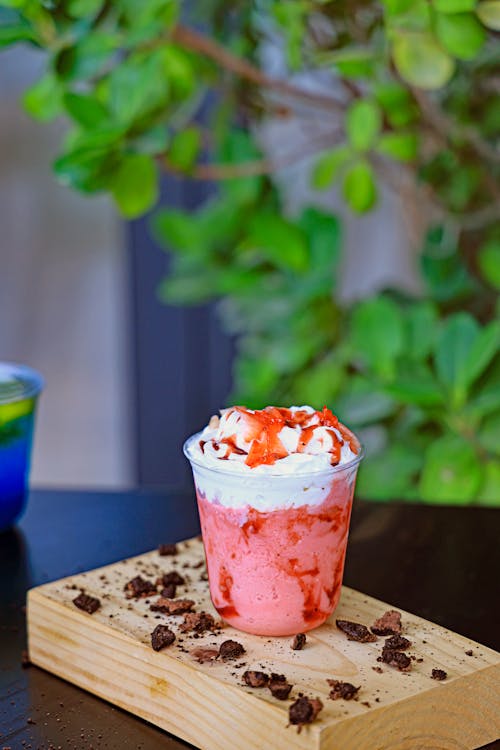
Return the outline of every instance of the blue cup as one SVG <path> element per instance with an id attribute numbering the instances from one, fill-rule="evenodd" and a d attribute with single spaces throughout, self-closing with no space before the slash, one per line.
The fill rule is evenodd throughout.
<path id="1" fill-rule="evenodd" d="M 26 505 L 35 414 L 38 397 L 43 387 L 43 380 L 37 372 L 27 366 L 0 362 L 0 532 L 10 527 L 22 514 Z"/>

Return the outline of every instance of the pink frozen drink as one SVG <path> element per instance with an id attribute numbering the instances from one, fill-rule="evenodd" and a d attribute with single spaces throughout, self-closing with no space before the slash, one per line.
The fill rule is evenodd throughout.
<path id="1" fill-rule="evenodd" d="M 212 600 L 220 615 L 234 627 L 254 634 L 280 636 L 304 632 L 322 624 L 336 607 L 340 594 L 352 501 L 357 470 L 362 454 L 358 439 L 339 422 L 328 408 L 316 411 L 309 406 L 255 410 L 239 407 L 222 410 L 220 419 L 215 416 L 203 431 L 189 438 L 183 449 L 193 468 Z"/>

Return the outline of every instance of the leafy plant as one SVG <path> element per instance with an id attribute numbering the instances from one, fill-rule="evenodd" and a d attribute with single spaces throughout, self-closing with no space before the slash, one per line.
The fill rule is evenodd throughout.
<path id="1" fill-rule="evenodd" d="M 359 493 L 372 498 L 400 497 L 431 502 L 498 502 L 500 495 L 499 435 L 500 431 L 500 324 L 496 297 L 500 284 L 500 149 L 500 100 L 498 96 L 500 0 L 389 0 L 367 3 L 362 0 L 258 0 L 252 3 L 193 2 L 187 13 L 178 0 L 43 0 L 5 0 L 0 5 L 0 44 L 28 43 L 46 50 L 47 72 L 23 97 L 29 114 L 43 121 L 64 114 L 72 123 L 54 168 L 60 180 L 85 193 L 108 191 L 125 217 L 137 217 L 156 205 L 161 171 L 221 182 L 217 194 L 194 214 L 162 209 L 153 217 L 157 238 L 175 253 L 174 270 L 159 291 L 168 303 L 193 304 L 216 298 L 227 329 L 238 338 L 234 400 L 253 404 L 303 402 L 332 406 L 364 439 L 368 453 L 360 473 Z M 393 288 L 355 304 L 340 303 L 337 288 L 341 246 L 340 225 L 333 215 L 309 206 L 294 217 L 284 211 L 275 172 L 314 154 L 310 186 L 318 191 L 335 186 L 356 215 L 376 208 L 381 183 L 411 191 L 412 201 L 429 219 L 421 254 L 422 296 L 415 299 Z M 311 134 L 306 145 L 284 147 L 275 157 L 260 153 L 250 134 L 261 120 L 304 114 L 321 125 L 321 135 Z M 258 64 L 263 47 L 272 40 L 282 49 L 290 75 L 273 78 Z M 331 87 L 324 93 L 295 82 L 295 72 L 318 70 Z"/>

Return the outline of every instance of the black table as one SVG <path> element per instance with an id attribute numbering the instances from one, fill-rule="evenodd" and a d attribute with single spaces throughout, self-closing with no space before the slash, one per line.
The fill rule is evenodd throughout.
<path id="1" fill-rule="evenodd" d="M 72 750 L 151 750 L 159 748 L 185 749 L 188 745 L 37 668 L 21 668 L 21 654 L 25 646 L 24 601 L 27 588 L 150 550 L 162 542 L 176 541 L 199 532 L 193 495 L 173 491 L 109 493 L 33 491 L 27 514 L 17 529 L 0 535 L 0 748 L 52 750 L 59 747 Z M 500 568 L 500 511 L 495 509 L 421 506 L 396 503 L 386 505 L 356 502 L 354 509 L 344 583 L 499 650 L 500 632 L 492 605 L 494 591 L 498 594 L 498 572 Z M 500 747 L 500 742 L 488 745 L 489 749 Z"/>

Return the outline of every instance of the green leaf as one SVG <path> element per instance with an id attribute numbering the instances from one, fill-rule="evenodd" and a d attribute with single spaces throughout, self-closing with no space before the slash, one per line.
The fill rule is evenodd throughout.
<path id="1" fill-rule="evenodd" d="M 478 263 L 482 276 L 491 286 L 500 291 L 500 240 L 491 240 L 481 248 L 478 254 Z"/>
<path id="2" fill-rule="evenodd" d="M 17 22 L 6 24 L 0 24 L 0 49 L 19 42 L 32 42 L 36 40 L 36 35 L 31 27 L 20 19 L 19 22 Z"/>
<path id="3" fill-rule="evenodd" d="M 65 81 L 75 81 L 84 80 L 101 73 L 105 65 L 115 54 L 119 46 L 119 34 L 96 30 L 89 35 L 85 36 L 74 46 L 68 46 L 60 50 L 55 59 L 54 66 L 58 76 Z"/>
<path id="4" fill-rule="evenodd" d="M 394 29 L 408 31 L 412 32 L 417 31 L 425 31 L 430 27 L 431 19 L 431 14 L 429 4 L 426 0 L 385 0 L 384 5 L 386 6 L 387 18 L 387 23 L 390 30 Z"/>
<path id="5" fill-rule="evenodd" d="M 62 109 L 62 89 L 56 77 L 50 73 L 48 73 L 24 93 L 23 100 L 23 104 L 26 111 L 34 118 L 41 121 L 47 121 L 53 119 L 61 113 Z"/>
<path id="6" fill-rule="evenodd" d="M 358 427 L 380 421 L 394 413 L 397 405 L 394 399 L 387 394 L 373 389 L 369 392 L 359 392 L 355 389 L 339 396 L 336 401 L 335 406 L 335 410 L 339 417 L 344 422 L 353 426 Z"/>
<path id="7" fill-rule="evenodd" d="M 382 380 L 391 380 L 395 373 L 395 360 L 403 350 L 404 342 L 404 332 L 402 316 L 398 306 L 388 298 L 380 296 L 360 303 L 353 311 L 351 329 L 352 342 L 358 354 Z"/>
<path id="8" fill-rule="evenodd" d="M 466 313 L 456 313 L 444 321 L 438 334 L 435 346 L 434 357 L 437 375 L 440 381 L 450 392 L 453 407 L 459 407 L 465 402 L 467 391 L 471 352 L 478 337 L 479 326 L 473 317 Z"/>
<path id="9" fill-rule="evenodd" d="M 259 250 L 263 257 L 284 270 L 303 271 L 309 266 L 309 256 L 305 238 L 301 230 L 278 214 L 263 212 L 254 215 L 251 220 L 249 235 L 244 243 L 244 247 Z"/>
<path id="10" fill-rule="evenodd" d="M 385 389 L 388 394 L 405 404 L 412 404 L 418 406 L 434 406 L 444 404 L 444 396 L 438 384 L 431 374 L 425 371 L 423 372 L 417 372 L 415 375 L 399 376 L 389 385 Z"/>
<path id="11" fill-rule="evenodd" d="M 306 207 L 299 218 L 298 225 L 308 240 L 311 257 L 311 268 L 314 270 L 318 269 L 321 273 L 331 272 L 340 259 L 341 234 L 340 223 L 335 216 L 312 207 Z M 328 283 L 332 284 L 331 276 Z"/>
<path id="12" fill-rule="evenodd" d="M 485 418 L 478 433 L 478 439 L 484 449 L 491 453 L 495 453 L 500 456 L 500 411 L 497 411 L 485 417 Z"/>
<path id="13" fill-rule="evenodd" d="M 495 31 L 500 31 L 500 0 L 484 0 L 477 5 L 477 15 L 481 21 L 486 27 Z"/>
<path id="14" fill-rule="evenodd" d="M 479 332 L 473 343 L 465 363 L 465 369 L 464 378 L 467 386 L 471 385 L 486 369 L 495 356 L 500 352 L 500 321 L 492 321 Z"/>
<path id="15" fill-rule="evenodd" d="M 353 102 L 349 107 L 346 114 L 345 127 L 348 140 L 355 151 L 363 152 L 368 150 L 373 147 L 377 140 L 381 128 L 382 120 L 380 109 L 376 102 L 368 99 L 361 99 Z"/>
<path id="16" fill-rule="evenodd" d="M 392 445 L 382 452 L 372 456 L 368 455 L 361 465 L 356 485 L 356 494 L 363 499 L 380 500 L 391 500 L 403 498 L 412 482 L 420 470 L 422 463 L 422 458 L 415 452 L 406 447 L 399 445 Z"/>
<path id="17" fill-rule="evenodd" d="M 412 132 L 395 132 L 391 133 L 386 133 L 382 135 L 377 145 L 377 151 L 383 154 L 391 157 L 399 161 L 408 162 L 416 159 L 418 148 L 418 138 L 416 134 Z"/>
<path id="18" fill-rule="evenodd" d="M 451 15 L 441 14 L 437 14 L 435 22 L 435 29 L 437 37 L 447 51 L 455 57 L 464 60 L 471 60 L 476 57 L 483 45 L 486 38 L 486 34 L 483 28 L 473 13 L 459 13 Z"/>
<path id="19" fill-rule="evenodd" d="M 144 154 L 128 154 L 124 159 L 110 181 L 110 188 L 122 215 L 130 219 L 137 217 L 144 213 L 154 205 L 158 196 L 158 180 L 156 164 L 152 157 Z"/>
<path id="20" fill-rule="evenodd" d="M 375 67 L 375 57 L 372 51 L 364 47 L 346 47 L 337 50 L 328 56 L 328 60 L 342 76 L 350 78 L 366 78 L 373 75 Z"/>
<path id="21" fill-rule="evenodd" d="M 377 193 L 373 171 L 370 164 L 364 161 L 360 161 L 355 163 L 346 170 L 343 183 L 343 194 L 346 201 L 356 213 L 363 213 L 368 211 L 375 205 L 377 198 Z"/>
<path id="22" fill-rule="evenodd" d="M 328 189 L 352 156 L 351 150 L 346 146 L 340 146 L 325 153 L 318 159 L 313 169 L 311 183 L 314 188 L 318 190 L 323 190 Z"/>
<path id="23" fill-rule="evenodd" d="M 427 502 L 438 502 L 455 504 L 466 503 L 474 499 L 479 489 L 481 482 L 481 466 L 475 451 L 468 442 L 457 436 L 446 436 L 431 442 L 426 452 L 425 461 L 420 483 L 420 493 L 423 500 Z"/>
<path id="24" fill-rule="evenodd" d="M 168 158 L 169 162 L 173 167 L 182 171 L 187 172 L 193 167 L 197 159 L 201 144 L 201 137 L 199 128 L 192 126 L 186 128 L 175 135 L 171 142 L 168 154 Z"/>
<path id="25" fill-rule="evenodd" d="M 483 465 L 483 482 L 481 486 L 477 500 L 483 504 L 497 507 L 500 506 L 500 460 L 492 460 Z"/>
<path id="26" fill-rule="evenodd" d="M 436 334 L 437 320 L 438 317 L 437 310 L 434 304 L 430 302 L 419 302 L 414 304 L 406 311 L 406 325 L 407 353 L 413 359 L 418 361 L 426 358 L 432 351 Z"/>
<path id="27" fill-rule="evenodd" d="M 153 231 L 160 244 L 168 249 L 183 253 L 191 254 L 198 256 L 205 254 L 207 245 L 206 238 L 200 230 L 200 223 L 190 214 L 180 211 L 171 209 L 162 211 L 154 216 L 153 223 Z"/>
<path id="28" fill-rule="evenodd" d="M 162 54 L 164 70 L 169 82 L 173 97 L 181 100 L 186 99 L 195 91 L 197 82 L 196 77 L 195 66 L 192 61 L 184 50 L 171 44 L 168 44 L 162 47 Z"/>
<path id="29" fill-rule="evenodd" d="M 170 304 L 180 305 L 193 304 L 200 304 L 208 301 L 213 295 L 212 290 L 212 286 L 207 274 L 198 274 L 185 275 L 177 272 L 175 276 L 166 278 L 161 282 L 158 288 L 158 295 L 161 301 Z"/>
<path id="30" fill-rule="evenodd" d="M 475 9 L 477 4 L 477 0 L 433 0 L 433 5 L 436 11 L 440 13 L 461 13 L 471 11 Z"/>
<path id="31" fill-rule="evenodd" d="M 101 103 L 93 96 L 88 94 L 78 94 L 69 92 L 65 94 L 63 100 L 65 108 L 72 118 L 74 120 L 85 128 L 91 129 L 105 124 L 108 119 L 108 113 Z"/>
<path id="32" fill-rule="evenodd" d="M 402 78 L 410 84 L 417 87 L 430 90 L 441 88 L 450 80 L 454 72 L 455 66 L 453 59 L 447 52 L 442 49 L 432 35 L 425 33 L 401 33 L 394 37 L 392 52 L 395 65 Z"/>
<path id="33" fill-rule="evenodd" d="M 375 98 L 383 109 L 385 115 L 390 125 L 396 128 L 403 127 L 416 120 L 419 113 L 407 89 L 401 85 L 396 83 L 383 83 L 375 86 L 374 90 Z"/>
<path id="34" fill-rule="evenodd" d="M 223 141 L 218 157 L 221 161 L 235 164 L 259 159 L 262 155 L 248 132 L 236 128 L 228 131 Z M 225 180 L 220 187 L 224 193 L 228 194 L 233 201 L 240 204 L 251 204 L 258 198 L 262 183 L 262 177 L 252 177 L 238 178 Z"/>
<path id="35" fill-rule="evenodd" d="M 89 18 L 93 18 L 100 10 L 103 4 L 104 0 L 68 0 L 67 5 L 67 11 L 71 17 L 84 19 Z"/>
<path id="36" fill-rule="evenodd" d="M 163 62 L 161 51 L 145 54 L 133 55 L 114 69 L 110 75 L 109 88 L 109 109 L 118 122 L 129 124 L 161 108 L 165 107 L 168 101 L 169 89 L 168 80 L 164 73 Z"/>

